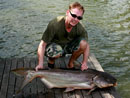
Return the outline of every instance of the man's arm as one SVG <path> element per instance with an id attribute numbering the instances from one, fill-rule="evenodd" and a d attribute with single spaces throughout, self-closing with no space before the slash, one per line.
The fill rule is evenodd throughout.
<path id="1" fill-rule="evenodd" d="M 89 50 L 89 44 L 87 42 L 86 48 L 83 54 L 83 59 L 82 63 L 81 70 L 87 69 L 88 67 L 87 63 L 88 63 Z"/>
<path id="2" fill-rule="evenodd" d="M 44 58 L 45 50 L 47 43 L 42 40 L 41 40 L 40 44 L 39 44 L 37 53 L 38 55 L 38 64 L 35 69 L 36 69 L 37 72 L 38 70 L 39 69 L 43 69 Z"/>

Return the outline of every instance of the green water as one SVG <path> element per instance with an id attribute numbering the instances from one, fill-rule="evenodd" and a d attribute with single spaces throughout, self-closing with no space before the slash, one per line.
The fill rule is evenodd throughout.
<path id="1" fill-rule="evenodd" d="M 94 53 L 104 69 L 106 71 L 114 75 L 118 80 L 118 86 L 116 87 L 122 98 L 129 98 L 130 94 L 130 75 L 129 77 L 130 71 L 130 35 L 130 1 L 128 0 L 79 0 L 80 3 L 84 5 L 86 11 L 84 15 L 84 18 L 82 22 L 88 32 L 89 37 L 89 41 L 91 52 Z M 65 11 L 67 10 L 69 4 L 77 0 L 0 0 L 0 58 L 23 57 L 35 57 L 37 56 L 36 52 L 42 35 L 49 21 L 53 18 L 60 15 L 65 15 Z"/>

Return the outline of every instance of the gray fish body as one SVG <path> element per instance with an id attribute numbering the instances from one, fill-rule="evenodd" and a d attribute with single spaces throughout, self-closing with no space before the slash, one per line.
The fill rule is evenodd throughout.
<path id="1" fill-rule="evenodd" d="M 85 78 L 88 76 L 83 72 L 84 73 L 77 71 L 72 71 L 68 70 L 70 71 L 64 70 L 58 70 L 60 71 L 56 70 L 51 70 L 49 71 L 40 71 L 35 73 L 35 75 L 43 76 L 41 79 L 42 82 L 46 84 L 49 88 L 64 88 L 68 87 L 81 88 L 81 87 L 84 88 L 88 89 L 92 88 L 91 85 L 92 80 L 89 78 Z"/>
<path id="2" fill-rule="evenodd" d="M 23 69 L 25 71 L 23 75 L 25 75 L 25 79 L 22 85 L 21 90 L 30 82 L 35 78 L 40 77 L 41 81 L 49 88 L 67 88 L 65 92 L 67 92 L 71 91 L 75 89 L 88 89 L 93 90 L 97 87 L 102 88 L 113 86 L 117 85 L 116 84 L 116 79 L 112 76 L 109 74 L 108 73 L 95 70 L 91 69 L 87 69 L 86 71 L 74 70 L 63 70 L 59 69 L 43 70 L 38 71 L 32 70 L 26 70 L 26 71 Z M 17 70 L 18 69 L 12 71 L 16 73 L 19 74 L 20 69 L 18 70 Z M 26 76 L 25 74 L 26 72 Z"/>

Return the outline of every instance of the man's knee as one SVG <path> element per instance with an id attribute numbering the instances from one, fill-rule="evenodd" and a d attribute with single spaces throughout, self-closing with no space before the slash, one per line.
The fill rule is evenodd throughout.
<path id="1" fill-rule="evenodd" d="M 86 49 L 88 44 L 86 40 L 81 40 L 80 43 L 80 48 L 82 51 Z"/>

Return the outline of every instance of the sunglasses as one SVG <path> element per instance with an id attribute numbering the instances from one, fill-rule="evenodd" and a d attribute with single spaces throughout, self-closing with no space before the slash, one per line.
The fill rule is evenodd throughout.
<path id="1" fill-rule="evenodd" d="M 78 20 L 82 20 L 84 18 L 81 16 L 77 16 L 76 14 L 72 14 L 71 11 L 69 11 L 71 15 L 73 18 L 77 18 Z"/>

